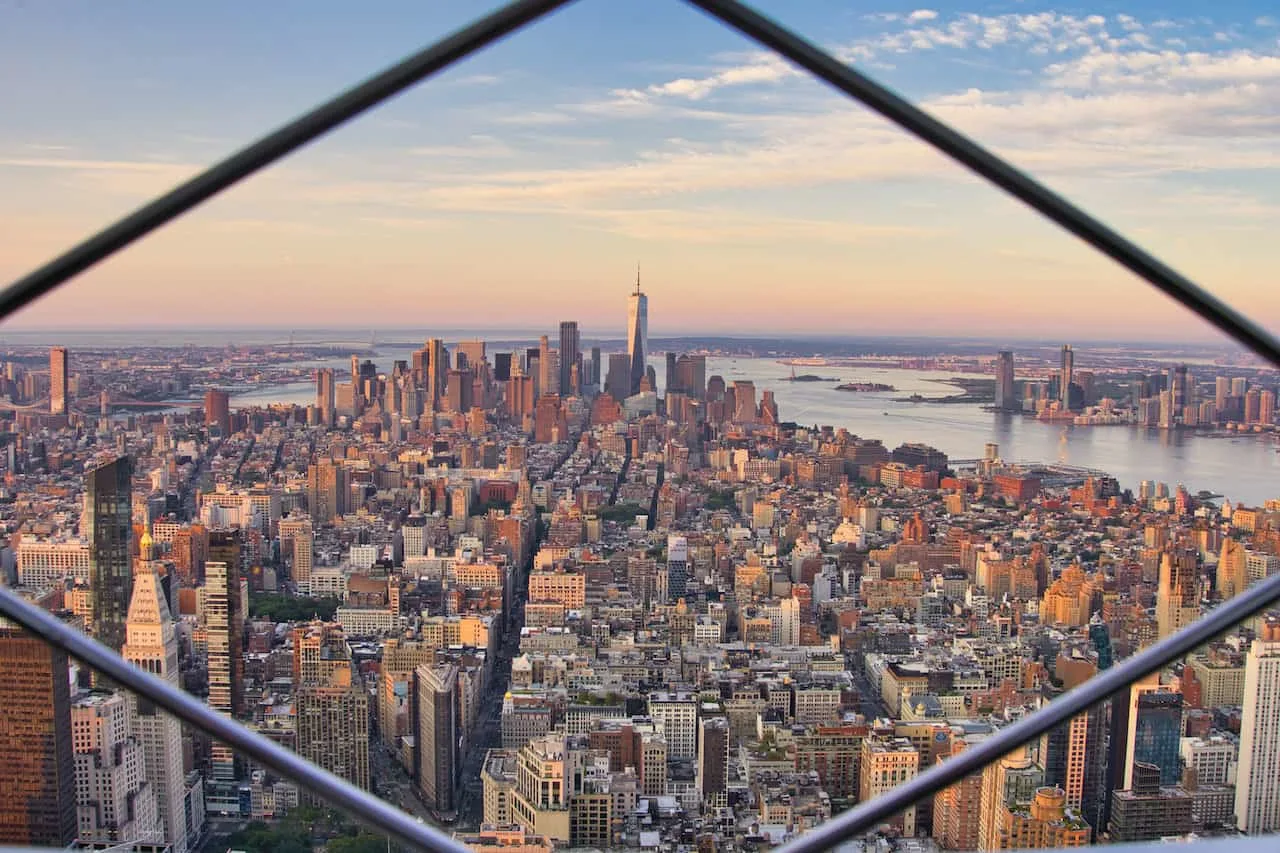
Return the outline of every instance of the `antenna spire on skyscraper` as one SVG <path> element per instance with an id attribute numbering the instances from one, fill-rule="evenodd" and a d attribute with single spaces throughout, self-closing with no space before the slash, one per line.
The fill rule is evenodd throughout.
<path id="1" fill-rule="evenodd" d="M 640 294 L 640 263 L 641 262 L 637 261 L 636 286 L 635 294 Z"/>

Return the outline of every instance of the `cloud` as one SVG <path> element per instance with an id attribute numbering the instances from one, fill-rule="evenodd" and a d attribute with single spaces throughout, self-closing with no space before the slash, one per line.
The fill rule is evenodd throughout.
<path id="1" fill-rule="evenodd" d="M 590 227 L 637 239 L 667 242 L 701 244 L 757 244 L 762 241 L 792 240 L 846 244 L 921 236 L 936 232 L 931 229 L 915 226 L 871 224 L 814 218 L 810 219 L 748 214 L 741 211 L 719 208 L 674 209 L 670 208 L 647 208 L 643 209 L 593 209 L 580 214 Z"/>
<path id="2" fill-rule="evenodd" d="M 45 170 L 72 175 L 73 179 L 84 188 L 109 194 L 136 197 L 147 197 L 169 189 L 194 175 L 203 167 L 199 165 L 184 163 L 42 157 L 0 157 L 0 169 L 18 169 Z"/>
<path id="3" fill-rule="evenodd" d="M 936 11 L 928 9 L 922 9 L 911 12 L 905 19 L 910 22 L 916 22 L 935 19 L 939 16 Z"/>
<path id="4" fill-rule="evenodd" d="M 518 153 L 515 149 L 492 136 L 484 135 L 472 135 L 465 144 L 448 145 L 421 146 L 410 149 L 410 153 L 416 157 L 431 159 L 446 159 L 479 160 L 502 159 L 514 157 Z"/>

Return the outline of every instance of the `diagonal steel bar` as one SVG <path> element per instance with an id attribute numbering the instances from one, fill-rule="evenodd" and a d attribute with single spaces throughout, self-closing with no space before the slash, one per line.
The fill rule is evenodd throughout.
<path id="1" fill-rule="evenodd" d="M 772 49 L 836 89 L 866 105 L 1019 200 L 1121 264 L 1240 343 L 1280 367 L 1280 339 L 1089 214 L 976 143 L 871 78 L 846 65 L 808 41 L 737 0 L 685 0 L 761 44 Z"/>
<path id="2" fill-rule="evenodd" d="M 293 752 L 216 712 L 203 702 L 163 680 L 132 665 L 105 646 L 6 588 L 0 588 L 0 614 L 18 623 L 48 643 L 63 650 L 121 686 L 147 698 L 176 717 L 273 770 L 379 832 L 393 837 L 415 850 L 439 853 L 469 853 L 469 849 L 439 830 L 417 820 L 413 816 L 313 764 Z"/>
<path id="3" fill-rule="evenodd" d="M 968 749 L 874 799 L 858 805 L 779 848 L 779 853 L 818 853 L 874 828 L 880 823 L 997 760 L 1013 750 L 1116 694 L 1141 678 L 1160 669 L 1280 600 L 1280 575 L 1273 575 L 1181 630 L 1075 688 L 1024 719 L 1005 728 L 972 749 Z"/>
<path id="4" fill-rule="evenodd" d="M 516 0 L 394 65 L 284 125 L 127 216 L 43 266 L 11 284 L 0 295 L 0 319 L 6 317 L 85 270 L 226 189 L 393 96 L 573 0 Z"/>

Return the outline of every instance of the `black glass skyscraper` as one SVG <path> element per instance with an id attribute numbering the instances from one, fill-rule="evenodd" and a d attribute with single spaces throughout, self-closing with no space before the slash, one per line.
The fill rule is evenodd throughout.
<path id="1" fill-rule="evenodd" d="M 580 360 L 581 356 L 578 324 L 574 321 L 562 321 L 559 327 L 559 350 L 560 354 L 559 371 L 559 384 L 561 396 L 568 396 L 578 390 L 574 385 L 574 368 L 578 366 L 578 381 L 581 381 Z"/>
<path id="2" fill-rule="evenodd" d="M 117 652 L 124 646 L 127 613 L 132 594 L 132 460 L 127 456 L 121 456 L 90 471 L 86 474 L 86 499 L 83 533 L 91 549 L 90 582 L 93 605 L 92 630 L 94 637 Z"/>

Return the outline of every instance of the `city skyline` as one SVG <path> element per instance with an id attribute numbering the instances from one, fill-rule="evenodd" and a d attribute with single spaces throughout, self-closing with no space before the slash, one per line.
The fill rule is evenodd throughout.
<path id="1" fill-rule="evenodd" d="M 644 260 L 646 293 L 674 307 L 663 331 L 779 329 L 981 334 L 1018 330 L 1067 336 L 1212 336 L 1198 320 L 936 156 L 680 4 L 628 8 L 583 1 L 452 71 L 235 190 L 16 318 L 11 328 L 85 323 L 179 324 L 191 316 L 192 291 L 220 293 L 200 310 L 212 324 L 244 318 L 244 305 L 303 324 L 375 324 L 390 304 L 419 304 L 432 325 L 465 325 L 480 298 L 492 323 L 578 319 L 586 330 L 617 322 L 612 285 L 624 288 L 634 257 Z M 1189 2 L 1058 14 L 1042 6 L 902 5 L 854 14 L 825 2 L 800 8 L 761 5 L 1073 197 L 1268 326 L 1280 318 L 1280 297 L 1266 284 L 1276 251 L 1258 237 L 1278 215 L 1266 198 L 1277 166 L 1266 136 L 1280 82 L 1275 23 L 1257 2 L 1208 21 Z M 0 135 L 0 169 L 12 189 L 0 205 L 0 278 L 11 279 L 249 138 L 475 14 L 474 7 L 390 8 L 356 21 L 325 5 L 256 13 L 252 29 L 235 6 L 201 12 L 159 8 L 76 14 L 43 7 L 17 9 L 0 42 L 7 65 L 40 71 L 23 90 L 0 93 L 11 122 Z M 45 68 L 55 45 L 73 57 L 63 69 Z M 378 299 L 351 300 L 371 282 Z"/>

